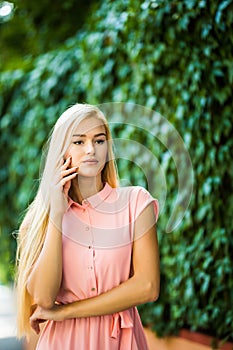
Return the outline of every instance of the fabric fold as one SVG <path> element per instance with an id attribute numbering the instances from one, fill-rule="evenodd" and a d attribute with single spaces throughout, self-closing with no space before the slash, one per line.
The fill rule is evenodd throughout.
<path id="1" fill-rule="evenodd" d="M 117 339 L 120 333 L 120 330 L 125 328 L 126 329 L 132 329 L 133 327 L 133 321 L 129 310 L 125 310 L 117 313 L 114 313 L 112 318 L 111 337 Z"/>

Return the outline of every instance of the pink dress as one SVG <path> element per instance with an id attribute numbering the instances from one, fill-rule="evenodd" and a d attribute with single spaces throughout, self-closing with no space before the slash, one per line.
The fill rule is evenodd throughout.
<path id="1" fill-rule="evenodd" d="M 158 212 L 158 203 L 145 189 L 136 186 L 132 187 L 112 188 L 106 183 L 104 187 L 100 192 L 84 201 L 81 205 L 70 200 L 68 209 L 63 218 L 63 278 L 57 301 L 64 304 L 96 296 L 109 290 L 127 280 L 130 276 L 133 233 L 135 220 L 147 205 L 154 202 L 154 208 L 157 220 Z M 137 309 L 135 307 L 114 314 L 94 317 L 68 319 L 61 322 L 48 321 L 41 335 L 36 350 L 148 350 L 140 318 Z"/>

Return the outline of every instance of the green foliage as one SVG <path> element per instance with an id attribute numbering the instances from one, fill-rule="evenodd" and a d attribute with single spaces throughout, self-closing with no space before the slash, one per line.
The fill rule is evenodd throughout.
<path id="1" fill-rule="evenodd" d="M 175 127 L 184 139 L 192 160 L 194 171 L 195 188 L 187 214 L 178 228 L 170 234 L 164 233 L 167 222 L 173 208 L 177 189 L 176 168 L 161 144 L 158 148 L 152 140 L 143 133 L 115 126 L 113 130 L 114 136 L 136 140 L 152 150 L 166 172 L 167 194 L 166 207 L 161 213 L 158 225 L 161 257 L 161 289 L 160 298 L 157 302 L 141 306 L 140 311 L 144 323 L 152 325 L 159 335 L 175 333 L 182 327 L 201 330 L 217 337 L 232 337 L 233 278 L 232 274 L 233 240 L 232 202 L 233 178 L 232 156 L 233 152 L 232 125 L 232 91 L 233 75 L 232 56 L 233 34 L 233 2 L 226 0 L 219 1 L 195 0 L 172 1 L 164 0 L 125 0 L 112 2 L 105 0 L 87 21 L 83 30 L 69 40 L 59 49 L 40 56 L 32 63 L 30 69 L 8 72 L 1 75 L 0 86 L 2 92 L 0 101 L 1 119 L 1 159 L 3 166 L 0 172 L 2 209 L 0 215 L 2 225 L 0 250 L 2 266 L 14 260 L 14 240 L 9 238 L 11 231 L 17 227 L 19 215 L 31 200 L 36 190 L 37 182 L 33 184 L 32 179 L 37 179 L 42 147 L 52 125 L 67 106 L 78 101 L 96 104 L 112 101 L 132 102 L 152 108 L 165 116 Z M 133 184 L 147 185 L 144 175 L 137 166 L 124 160 L 119 160 L 120 176 Z"/>
<path id="2" fill-rule="evenodd" d="M 14 0 L 14 9 L 12 19 L 7 22 L 0 22 L 0 66 L 1 70 L 12 69 L 22 67 L 30 67 L 32 59 L 43 53 L 62 45 L 65 39 L 75 34 L 80 27 L 84 24 L 86 18 L 89 14 L 93 1 L 89 0 L 84 1 L 80 0 L 62 0 L 51 1 L 43 0 L 39 1 L 21 0 Z M 98 6 L 98 1 L 96 0 L 94 6 Z"/>

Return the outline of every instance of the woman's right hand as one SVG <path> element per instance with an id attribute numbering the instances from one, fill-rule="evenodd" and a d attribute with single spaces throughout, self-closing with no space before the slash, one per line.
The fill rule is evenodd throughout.
<path id="1" fill-rule="evenodd" d="M 58 173 L 54 182 L 51 187 L 50 200 L 50 219 L 56 220 L 63 215 L 68 206 L 68 194 L 71 186 L 71 182 L 78 174 L 77 169 L 78 171 L 78 166 L 69 168 L 72 161 L 70 156 L 64 161 L 63 161 L 58 170 Z"/>
<path id="2" fill-rule="evenodd" d="M 64 195 L 68 198 L 68 193 L 71 186 L 71 182 L 77 175 L 78 174 L 77 171 L 79 167 L 78 166 L 70 168 L 69 166 L 71 165 L 71 157 L 68 157 L 65 161 L 61 168 L 61 187 L 62 185 Z"/>

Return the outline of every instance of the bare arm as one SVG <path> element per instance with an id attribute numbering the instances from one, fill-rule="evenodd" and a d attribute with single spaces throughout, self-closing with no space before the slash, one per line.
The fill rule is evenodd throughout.
<path id="1" fill-rule="evenodd" d="M 54 187 L 55 196 L 51 200 L 50 218 L 43 247 L 38 259 L 32 268 L 30 276 L 28 280 L 27 287 L 28 291 L 37 305 L 48 309 L 53 307 L 55 301 L 60 287 L 62 275 L 62 242 L 61 225 L 63 213 L 61 209 L 63 207 L 60 202 L 64 201 L 64 195 L 67 196 L 71 180 L 77 175 L 76 168 L 67 169 L 70 163 L 70 158 L 61 167 L 61 176 L 58 183 Z"/>
<path id="2" fill-rule="evenodd" d="M 33 298 L 36 304 L 46 308 L 51 308 L 54 304 L 60 286 L 62 274 L 62 249 L 61 251 L 62 244 L 61 240 L 62 238 L 60 230 L 55 226 L 51 219 L 49 221 L 45 241 L 40 255 L 38 259 L 33 268 L 28 281 L 27 288 L 29 292 Z"/>
<path id="3" fill-rule="evenodd" d="M 132 259 L 134 272 L 133 276 L 123 283 L 107 292 L 97 296 L 65 305 L 55 305 L 52 310 L 37 309 L 31 318 L 31 324 L 34 325 L 37 319 L 50 319 L 60 321 L 65 319 L 98 316 L 115 313 L 146 302 L 157 300 L 159 293 L 159 286 L 160 282 L 159 271 L 159 255 L 155 224 L 155 219 L 153 211 L 153 206 L 149 205 L 139 217 L 135 225 L 136 235 L 141 237 L 134 241 Z"/>

